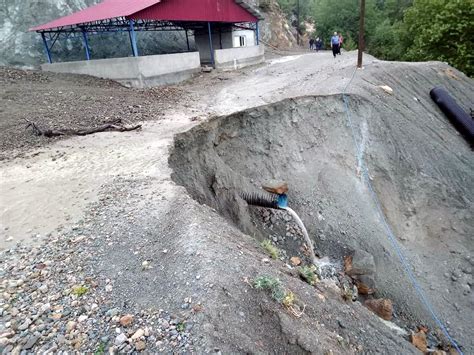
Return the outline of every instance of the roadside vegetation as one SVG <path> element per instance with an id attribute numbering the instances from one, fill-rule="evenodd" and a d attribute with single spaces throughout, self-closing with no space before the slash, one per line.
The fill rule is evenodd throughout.
<path id="1" fill-rule="evenodd" d="M 272 244 L 270 240 L 264 240 L 261 244 L 262 247 L 269 256 L 273 259 L 278 259 L 280 256 L 280 250 Z"/>
<path id="2" fill-rule="evenodd" d="M 472 0 L 366 0 L 366 50 L 378 58 L 386 60 L 418 61 L 437 60 L 446 62 L 470 76 L 474 76 L 474 8 Z M 298 0 L 277 0 L 280 6 L 290 20 L 293 25 L 303 31 L 303 21 L 315 23 L 316 32 L 308 34 L 313 37 L 320 36 L 328 46 L 330 35 L 335 31 L 342 33 L 344 40 L 344 48 L 349 50 L 357 48 L 359 21 L 359 0 L 299 0 L 299 14 L 300 22 L 299 27 L 296 22 Z"/>

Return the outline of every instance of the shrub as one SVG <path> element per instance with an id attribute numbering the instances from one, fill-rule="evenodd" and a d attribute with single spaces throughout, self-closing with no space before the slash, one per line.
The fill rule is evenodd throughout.
<path id="1" fill-rule="evenodd" d="M 74 286 L 72 290 L 72 294 L 78 296 L 76 297 L 80 297 L 87 293 L 88 289 L 87 287 L 80 285 L 82 286 L 76 285 L 78 286 Z"/>
<path id="2" fill-rule="evenodd" d="M 268 291 L 270 292 L 273 299 L 282 304 L 284 301 L 286 296 L 286 292 L 282 285 L 280 280 L 271 276 L 264 275 L 256 278 L 253 283 L 253 286 L 257 289 Z"/>
<path id="3" fill-rule="evenodd" d="M 306 281 L 307 283 L 311 285 L 315 285 L 319 280 L 319 279 L 316 273 L 317 269 L 314 265 L 310 265 L 312 266 L 303 266 L 298 269 L 298 271 L 302 279 Z"/>
<path id="4" fill-rule="evenodd" d="M 269 256 L 273 259 L 278 259 L 280 255 L 280 250 L 272 244 L 270 240 L 264 240 L 261 244 L 261 245 Z"/>

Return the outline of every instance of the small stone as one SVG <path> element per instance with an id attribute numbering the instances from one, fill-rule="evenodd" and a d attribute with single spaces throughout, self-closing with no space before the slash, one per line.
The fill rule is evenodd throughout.
<path id="1" fill-rule="evenodd" d="M 301 264 L 301 259 L 299 257 L 295 256 L 294 256 L 290 258 L 290 261 L 293 266 L 297 266 Z"/>
<path id="2" fill-rule="evenodd" d="M 427 343 L 426 334 L 421 330 L 416 333 L 412 333 L 410 337 L 410 339 L 413 345 L 425 354 L 427 351 Z"/>
<path id="3" fill-rule="evenodd" d="M 52 319 L 57 320 L 58 320 L 62 318 L 62 314 L 60 313 L 53 313 L 51 316 Z"/>
<path id="4" fill-rule="evenodd" d="M 351 276 L 360 275 L 371 275 L 375 274 L 375 264 L 374 259 L 372 255 L 366 252 L 361 250 L 357 250 L 352 257 L 351 268 L 345 270 L 347 274 Z"/>
<path id="5" fill-rule="evenodd" d="M 119 309 L 115 308 L 111 309 L 110 309 L 106 312 L 106 316 L 109 317 L 113 317 L 119 314 Z"/>
<path id="6" fill-rule="evenodd" d="M 48 291 L 48 286 L 45 284 L 42 285 L 38 288 L 41 293 L 47 293 Z"/>
<path id="7" fill-rule="evenodd" d="M 19 313 L 19 312 L 18 308 L 14 307 L 10 309 L 10 313 L 12 317 L 16 317 Z"/>
<path id="8" fill-rule="evenodd" d="M 122 333 L 118 335 L 115 339 L 114 343 L 116 346 L 120 346 L 121 345 L 127 341 L 127 336 L 123 333 Z"/>
<path id="9" fill-rule="evenodd" d="M 133 334 L 131 338 L 133 339 L 131 340 L 136 340 L 144 336 L 145 332 L 144 330 L 140 328 L 141 329 L 139 329 Z"/>
<path id="10" fill-rule="evenodd" d="M 80 323 L 83 322 L 88 319 L 88 316 L 86 315 L 83 315 L 79 316 L 78 320 Z"/>
<path id="11" fill-rule="evenodd" d="M 76 325 L 77 323 L 73 321 L 68 321 L 66 325 L 66 328 L 67 332 L 70 332 L 76 328 Z"/>
<path id="12" fill-rule="evenodd" d="M 146 270 L 151 268 L 150 263 L 150 262 L 146 260 L 142 262 L 142 270 Z"/>
<path id="13" fill-rule="evenodd" d="M 40 313 L 43 313 L 47 312 L 51 309 L 51 305 L 48 303 L 44 304 L 43 304 L 40 309 Z"/>
<path id="14" fill-rule="evenodd" d="M 356 285 L 358 292 L 359 293 L 365 295 L 373 294 L 374 293 L 376 288 L 375 285 L 375 279 L 374 275 L 359 275 L 354 277 L 354 281 Z"/>
<path id="15" fill-rule="evenodd" d="M 105 286 L 106 293 L 107 292 L 112 292 L 113 287 L 111 287 L 113 286 L 109 284 Z"/>
<path id="16" fill-rule="evenodd" d="M 32 322 L 31 319 L 27 318 L 18 328 L 18 330 L 23 331 L 27 329 L 28 329 L 28 328 Z"/>
<path id="17" fill-rule="evenodd" d="M 146 343 L 144 341 L 140 340 L 135 343 L 135 347 L 137 351 L 143 351 L 146 347 Z"/>
<path id="18" fill-rule="evenodd" d="M 272 180 L 262 185 L 262 188 L 268 192 L 280 195 L 280 194 L 284 194 L 289 191 L 288 190 L 288 186 L 287 182 L 283 181 Z"/>
<path id="19" fill-rule="evenodd" d="M 365 305 L 376 314 L 383 319 L 387 320 L 391 320 L 392 318 L 393 308 L 392 301 L 388 299 L 370 299 L 372 300 L 367 300 L 365 301 Z"/>
<path id="20" fill-rule="evenodd" d="M 129 314 L 122 316 L 119 321 L 120 323 L 123 327 L 127 327 L 131 325 L 133 321 L 134 318 L 133 315 Z"/>
<path id="21" fill-rule="evenodd" d="M 38 335 L 33 335 L 28 337 L 26 342 L 25 345 L 23 345 L 22 349 L 24 350 L 28 350 L 32 348 L 38 340 L 40 336 Z"/>

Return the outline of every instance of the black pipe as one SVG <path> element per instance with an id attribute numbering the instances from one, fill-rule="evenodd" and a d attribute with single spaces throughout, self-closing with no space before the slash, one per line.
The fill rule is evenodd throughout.
<path id="1" fill-rule="evenodd" d="M 278 196 L 272 194 L 266 193 L 241 193 L 241 198 L 246 201 L 249 205 L 278 209 L 279 208 L 278 201 Z"/>
<path id="2" fill-rule="evenodd" d="M 471 116 L 460 107 L 457 103 L 443 87 L 435 87 L 430 91 L 430 95 L 433 100 L 440 108 L 457 130 L 465 137 L 468 142 L 472 145 L 474 144 L 474 121 Z"/>

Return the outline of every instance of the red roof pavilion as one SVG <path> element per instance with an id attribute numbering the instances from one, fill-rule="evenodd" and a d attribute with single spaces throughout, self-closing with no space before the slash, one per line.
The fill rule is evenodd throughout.
<path id="1" fill-rule="evenodd" d="M 35 31 L 39 32 L 67 27 L 75 27 L 96 22 L 110 19 L 121 18 L 136 20 L 176 21 L 240 23 L 241 22 L 256 22 L 263 17 L 241 0 L 233 1 L 235 0 L 105 0 L 98 4 L 79 11 L 67 16 L 62 17 L 42 25 L 31 28 L 30 31 Z"/>

